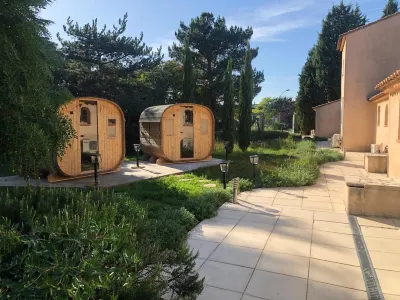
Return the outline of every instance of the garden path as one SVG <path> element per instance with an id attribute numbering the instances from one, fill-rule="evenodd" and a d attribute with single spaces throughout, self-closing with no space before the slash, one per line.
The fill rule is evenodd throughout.
<path id="1" fill-rule="evenodd" d="M 127 184 L 139 181 L 175 174 L 191 171 L 196 169 L 218 165 L 222 160 L 214 158 L 209 161 L 196 162 L 188 163 L 159 165 L 152 163 L 140 161 L 140 168 L 136 168 L 136 161 L 124 162 L 119 172 L 101 175 L 99 177 L 99 185 L 102 187 L 109 187 Z M 35 186 L 56 187 L 68 187 L 85 188 L 94 184 L 94 178 L 92 174 L 90 177 L 75 179 L 64 181 L 49 183 L 45 180 L 29 180 L 30 184 Z M 11 176 L 7 177 L 0 177 L 0 186 L 26 186 L 28 182 L 19 176 Z"/>
<path id="2" fill-rule="evenodd" d="M 198 300 L 259 300 L 263 299 L 276 300 L 306 300 L 368 299 L 365 283 L 353 239 L 353 233 L 344 206 L 345 176 L 363 175 L 363 162 L 361 154 L 348 153 L 344 161 L 322 165 L 320 176 L 315 185 L 309 187 L 256 189 L 250 192 L 240 194 L 238 204 L 225 203 L 220 209 L 217 217 L 202 222 L 191 231 L 188 245 L 200 254 L 196 262 L 201 277 L 205 277 L 205 288 Z M 400 220 L 392 219 L 357 217 L 358 222 L 381 288 L 386 300 L 400 300 Z"/>

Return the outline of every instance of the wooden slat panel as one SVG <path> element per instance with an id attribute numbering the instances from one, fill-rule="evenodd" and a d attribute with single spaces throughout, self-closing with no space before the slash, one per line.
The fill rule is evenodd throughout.
<path id="1" fill-rule="evenodd" d="M 57 158 L 58 165 L 63 174 L 69 176 L 77 176 L 82 174 L 81 169 L 81 152 L 79 135 L 80 137 L 80 110 L 79 101 L 97 101 L 98 143 L 98 149 L 101 156 L 101 163 L 100 167 L 102 172 L 115 170 L 119 168 L 123 160 L 125 152 L 125 148 L 124 117 L 122 112 L 118 106 L 113 102 L 98 98 L 86 97 L 74 99 L 63 108 L 62 109 L 63 114 L 70 116 L 73 122 L 73 126 L 76 131 L 77 137 L 72 142 L 72 147 L 67 149 L 66 153 L 62 159 Z M 107 132 L 108 120 L 108 119 L 116 119 L 116 137 L 108 137 L 108 130 Z M 69 114 L 72 110 L 73 114 Z"/>

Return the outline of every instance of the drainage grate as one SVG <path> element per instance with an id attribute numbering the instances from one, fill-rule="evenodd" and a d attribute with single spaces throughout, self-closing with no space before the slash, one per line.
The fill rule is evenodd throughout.
<path id="1" fill-rule="evenodd" d="M 385 300 L 381 290 L 378 279 L 375 272 L 364 240 L 359 226 L 357 220 L 355 216 L 349 216 L 350 225 L 352 229 L 354 241 L 362 272 L 369 300 Z"/>

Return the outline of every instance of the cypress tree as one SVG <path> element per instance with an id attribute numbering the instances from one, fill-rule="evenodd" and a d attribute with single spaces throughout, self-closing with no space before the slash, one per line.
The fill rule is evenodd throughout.
<path id="1" fill-rule="evenodd" d="M 299 90 L 298 95 L 296 101 L 296 118 L 299 129 L 303 134 L 309 134 L 312 129 L 314 129 L 315 123 L 315 114 L 312 108 L 313 106 L 317 105 L 318 98 L 318 88 L 315 73 L 316 73 L 315 66 L 314 58 L 315 54 L 315 46 L 309 51 L 307 60 L 304 66 L 303 66 L 301 74 L 299 76 Z"/>
<path id="2" fill-rule="evenodd" d="M 389 16 L 397 12 L 398 12 L 398 1 L 396 0 L 388 0 L 388 1 L 383 11 L 383 17 Z"/>
<path id="3" fill-rule="evenodd" d="M 184 51 L 185 55 L 184 62 L 183 88 L 182 101 L 185 102 L 190 103 L 194 103 L 194 88 L 195 86 L 193 76 L 193 72 L 192 55 L 187 41 L 186 40 Z"/>
<path id="4" fill-rule="evenodd" d="M 223 108 L 223 140 L 229 142 L 230 146 L 227 153 L 231 153 L 233 149 L 234 139 L 234 90 L 232 76 L 232 62 L 231 58 L 228 62 L 227 69 L 225 74 L 224 83 L 224 96 L 223 101 L 224 99 Z"/>
<path id="5" fill-rule="evenodd" d="M 244 67 L 241 73 L 240 79 L 239 100 L 239 121 L 238 140 L 239 146 L 242 151 L 246 151 L 250 143 L 252 109 L 253 91 L 253 72 L 251 64 L 252 57 L 249 45 L 245 55 L 245 62 Z"/>

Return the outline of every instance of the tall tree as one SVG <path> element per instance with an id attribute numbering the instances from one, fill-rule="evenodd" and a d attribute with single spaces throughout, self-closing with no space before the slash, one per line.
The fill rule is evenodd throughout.
<path id="1" fill-rule="evenodd" d="M 385 17 L 393 14 L 399 11 L 398 5 L 398 1 L 396 0 L 388 0 L 386 5 L 383 11 L 383 16 L 381 17 Z"/>
<path id="2" fill-rule="evenodd" d="M 318 41 L 316 45 L 315 54 L 316 80 L 317 80 L 320 92 L 318 102 L 323 103 L 333 100 L 339 99 L 341 96 L 341 52 L 336 50 L 337 42 L 340 35 L 352 29 L 353 29 L 366 24 L 366 16 L 362 14 L 358 5 L 354 7 L 350 4 L 346 6 L 342 1 L 339 5 L 334 5 L 322 22 L 322 29 L 319 34 Z"/>
<path id="3" fill-rule="evenodd" d="M 191 50 L 190 49 L 187 40 L 185 43 L 185 47 L 184 70 L 183 89 L 182 102 L 190 103 L 194 103 L 195 101 L 194 96 L 194 92 L 195 86 L 193 74 L 193 66 Z"/>
<path id="4" fill-rule="evenodd" d="M 250 143 L 250 139 L 252 120 L 252 102 L 254 97 L 253 88 L 253 70 L 251 65 L 252 57 L 252 52 L 249 45 L 245 55 L 245 60 L 243 69 L 241 73 L 240 79 L 239 102 L 239 121 L 238 140 L 239 146 L 242 151 L 246 151 Z"/>
<path id="5" fill-rule="evenodd" d="M 27 0 L 23 1 L 2 1 L 0 17 L 0 110 L 0 166 L 8 164 L 17 172 L 25 176 L 37 176 L 40 168 L 52 168 L 53 156 L 63 154 L 67 143 L 75 135 L 68 118 L 61 115 L 58 110 L 59 106 L 71 97 L 67 92 L 59 89 L 52 83 L 52 74 L 56 66 L 55 62 L 59 59 L 54 44 L 50 43 L 46 26 L 51 23 L 40 18 L 39 11 L 52 1 L 46 0 Z M 49 64 L 54 63 L 54 68 Z"/>
<path id="6" fill-rule="evenodd" d="M 220 17 L 215 18 L 212 13 L 202 13 L 199 17 L 193 18 L 188 26 L 181 22 L 180 27 L 175 35 L 180 44 L 173 44 L 169 49 L 170 57 L 183 63 L 183 50 L 185 41 L 188 41 L 190 47 L 193 51 L 194 56 L 193 58 L 194 68 L 199 72 L 198 84 L 201 88 L 198 97 L 200 102 L 210 107 L 215 115 L 216 114 L 218 105 L 223 102 L 224 87 L 223 83 L 225 70 L 229 59 L 232 59 L 232 69 L 238 73 L 243 65 L 243 59 L 246 51 L 246 47 L 252 36 L 253 32 L 252 28 L 243 29 L 236 26 L 228 28 L 224 18 Z M 263 73 L 254 69 L 254 91 L 256 95 L 261 89 L 259 85 L 264 79 Z M 258 48 L 252 49 L 252 56 L 256 57 L 258 53 Z M 238 76 L 234 75 L 234 81 L 238 81 Z"/>
<path id="7" fill-rule="evenodd" d="M 299 76 L 299 89 L 296 101 L 296 117 L 299 127 L 300 131 L 305 134 L 309 134 L 312 129 L 314 129 L 315 123 L 315 114 L 312 108 L 313 106 L 317 105 L 318 95 L 318 86 L 316 80 L 316 72 L 314 59 L 316 47 L 315 46 L 309 51 L 306 63 L 303 67 L 300 75 Z"/>
<path id="8" fill-rule="evenodd" d="M 230 146 L 228 150 L 232 151 L 233 149 L 235 129 L 234 110 L 235 105 L 234 104 L 234 93 L 232 75 L 232 60 L 229 60 L 224 80 L 224 86 L 225 92 L 224 90 L 223 107 L 223 137 L 224 141 L 229 142 Z"/>
<path id="9" fill-rule="evenodd" d="M 131 151 L 131 145 L 139 139 L 137 124 L 141 111 L 152 104 L 164 104 L 165 98 L 152 99 L 152 93 L 153 89 L 146 84 L 154 68 L 160 65 L 162 60 L 161 49 L 154 51 L 143 42 L 143 33 L 138 37 L 128 37 L 124 35 L 127 24 L 127 13 L 119 21 L 118 26 L 113 26 L 113 30 L 107 30 L 106 26 L 98 28 L 97 19 L 81 27 L 69 18 L 63 29 L 69 38 L 64 40 L 58 35 L 61 46 L 61 51 L 65 59 L 65 72 L 60 80 L 71 91 L 74 96 L 94 96 L 106 98 L 114 101 L 119 104 L 125 113 L 126 123 L 126 139 L 127 151 Z"/>

